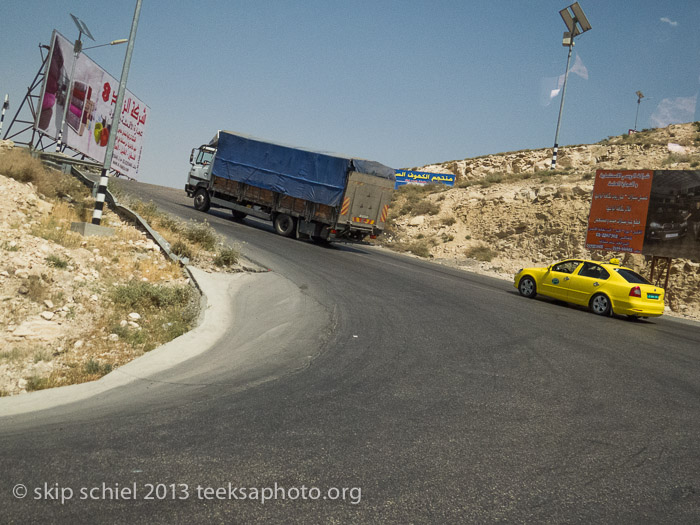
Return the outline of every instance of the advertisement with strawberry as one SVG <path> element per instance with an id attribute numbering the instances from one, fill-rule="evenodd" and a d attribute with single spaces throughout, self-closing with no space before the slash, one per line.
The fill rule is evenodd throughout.
<path id="1" fill-rule="evenodd" d="M 62 141 L 70 148 L 98 162 L 103 162 L 116 106 L 119 82 L 83 53 L 79 53 L 74 67 L 75 56 L 72 43 L 54 29 L 50 54 L 48 58 L 35 126 L 37 131 L 54 139 L 58 136 L 64 112 L 66 115 Z M 150 109 L 127 89 L 124 97 L 111 168 L 132 178 L 137 175 L 142 151 L 144 131 Z"/>

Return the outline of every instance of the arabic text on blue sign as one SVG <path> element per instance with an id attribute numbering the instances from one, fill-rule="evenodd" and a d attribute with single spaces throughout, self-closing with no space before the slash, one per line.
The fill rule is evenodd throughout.
<path id="1" fill-rule="evenodd" d="M 450 186 L 454 186 L 456 178 L 455 174 L 435 173 L 423 172 L 404 170 L 397 170 L 395 188 L 408 184 L 425 184 L 434 183 L 444 184 Z"/>

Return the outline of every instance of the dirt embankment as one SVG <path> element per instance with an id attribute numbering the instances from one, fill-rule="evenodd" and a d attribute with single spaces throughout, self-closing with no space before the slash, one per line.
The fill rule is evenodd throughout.
<path id="1" fill-rule="evenodd" d="M 393 249 L 431 258 L 439 262 L 509 279 L 519 268 L 546 265 L 559 259 L 570 257 L 601 259 L 617 256 L 627 265 L 649 277 L 651 258 L 641 255 L 596 253 L 584 248 L 595 169 L 655 169 L 700 170 L 700 124 L 692 123 L 644 132 L 636 137 L 616 137 L 594 145 L 562 148 L 557 172 L 548 171 L 552 150 L 517 152 L 424 166 L 421 171 L 458 173 L 458 186 L 452 189 L 407 187 L 396 192 L 391 215 L 391 225 L 383 243 Z M 670 313 L 700 320 L 700 263 L 676 258 L 671 269 L 667 304 Z"/>
<path id="2" fill-rule="evenodd" d="M 24 152 L 17 149 L 0 154 L 0 396 L 93 380 L 191 329 L 198 315 L 199 298 L 182 267 L 168 258 L 146 233 L 109 210 L 103 215 L 102 225 L 114 229 L 114 235 L 107 237 L 84 237 L 70 229 L 72 222 L 89 222 L 94 203 L 88 191 L 71 176 L 47 169 Z M 198 266 L 208 271 L 242 271 L 237 251 L 222 244 L 208 225 L 179 222 L 161 213 L 151 204 L 133 203 L 139 213 L 168 238 L 172 248 L 189 257 Z"/>

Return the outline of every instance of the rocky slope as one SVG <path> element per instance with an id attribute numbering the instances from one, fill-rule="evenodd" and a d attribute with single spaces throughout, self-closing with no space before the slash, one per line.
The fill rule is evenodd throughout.
<path id="1" fill-rule="evenodd" d="M 609 139 L 598 144 L 560 148 L 557 172 L 550 172 L 551 149 L 514 152 L 425 166 L 419 170 L 458 175 L 458 187 L 425 189 L 411 188 L 397 191 L 392 208 L 392 223 L 383 243 L 391 248 L 430 257 L 439 262 L 509 279 L 521 267 L 548 265 L 558 259 L 569 257 L 609 258 L 615 255 L 648 277 L 650 273 L 650 258 L 639 255 L 591 253 L 584 247 L 595 169 L 700 169 L 700 123 L 690 123 Z M 700 319 L 700 263 L 675 258 L 671 270 L 667 305 L 674 314 Z"/>

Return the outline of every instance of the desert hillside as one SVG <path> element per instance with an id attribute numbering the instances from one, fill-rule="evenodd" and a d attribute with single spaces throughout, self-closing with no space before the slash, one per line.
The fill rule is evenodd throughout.
<path id="1" fill-rule="evenodd" d="M 597 144 L 560 147 L 556 172 L 550 171 L 551 149 L 511 152 L 424 166 L 418 170 L 440 173 L 456 173 L 458 182 L 454 188 L 407 186 L 396 192 L 388 232 L 383 241 L 388 248 L 434 259 L 439 262 L 510 279 L 519 268 L 545 265 L 565 257 L 611 258 L 613 254 L 591 253 L 584 246 L 595 171 L 599 169 L 657 169 L 700 170 L 700 123 L 696 122 L 609 138 Z M 671 270 L 667 303 L 674 314 L 700 319 L 700 263 L 675 258 Z M 624 263 L 649 277 L 651 257 L 615 253 Z"/>

